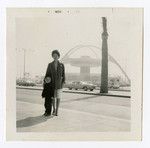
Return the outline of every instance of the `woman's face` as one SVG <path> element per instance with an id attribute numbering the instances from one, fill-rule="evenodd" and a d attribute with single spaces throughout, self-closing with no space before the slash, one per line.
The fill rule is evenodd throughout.
<path id="1" fill-rule="evenodd" d="M 59 58 L 58 54 L 54 53 L 52 57 L 53 57 L 54 60 L 58 60 Z"/>

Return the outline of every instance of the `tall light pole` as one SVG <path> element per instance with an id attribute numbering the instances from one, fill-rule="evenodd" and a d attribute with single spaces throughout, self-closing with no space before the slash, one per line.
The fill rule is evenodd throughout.
<path id="1" fill-rule="evenodd" d="M 16 51 L 23 52 L 23 59 L 22 57 L 23 63 L 23 72 L 20 73 L 23 73 L 23 79 L 25 79 L 26 75 L 26 66 L 27 58 L 27 54 L 29 51 L 34 52 L 36 50 L 31 50 L 23 48 L 19 49 L 16 48 Z M 21 70 L 22 72 L 22 67 Z"/>
<path id="2" fill-rule="evenodd" d="M 108 93 L 108 48 L 107 41 L 108 37 L 107 28 L 107 21 L 106 17 L 102 17 L 103 32 L 102 35 L 102 60 L 101 64 L 102 62 L 101 69 L 101 80 L 100 93 Z"/>
<path id="3" fill-rule="evenodd" d="M 23 51 L 23 77 L 25 80 L 25 75 L 26 71 L 25 73 L 26 69 L 26 49 L 23 48 L 21 49 L 16 48 L 16 51 L 21 52 Z M 20 77 L 21 79 L 21 75 L 20 73 Z M 20 61 L 19 60 L 19 62 L 20 62 Z M 22 71 L 22 70 L 21 69 L 21 71 Z"/>
<path id="4" fill-rule="evenodd" d="M 25 80 L 26 68 L 25 70 L 26 66 L 26 49 L 23 49 L 24 57 L 24 73 L 23 74 Z"/>

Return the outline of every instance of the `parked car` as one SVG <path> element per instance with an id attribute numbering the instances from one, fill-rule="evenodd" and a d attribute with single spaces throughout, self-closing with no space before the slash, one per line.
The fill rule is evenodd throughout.
<path id="1" fill-rule="evenodd" d="M 119 79 L 111 79 L 108 84 L 108 88 L 113 89 L 117 89 L 121 86 L 120 85 Z"/>
<path id="2" fill-rule="evenodd" d="M 79 81 L 75 81 L 77 82 L 72 82 L 68 84 L 68 86 L 69 90 L 76 89 L 74 90 L 83 89 L 85 91 L 89 90 L 92 91 L 94 90 L 96 86 L 90 83 Z"/>

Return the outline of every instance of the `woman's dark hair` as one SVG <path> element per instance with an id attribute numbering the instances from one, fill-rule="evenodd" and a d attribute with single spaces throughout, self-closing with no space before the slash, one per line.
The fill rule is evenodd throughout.
<path id="1" fill-rule="evenodd" d="M 58 50 L 53 50 L 52 52 L 52 56 L 53 58 L 53 54 L 57 54 L 59 58 L 60 56 L 60 54 Z"/>

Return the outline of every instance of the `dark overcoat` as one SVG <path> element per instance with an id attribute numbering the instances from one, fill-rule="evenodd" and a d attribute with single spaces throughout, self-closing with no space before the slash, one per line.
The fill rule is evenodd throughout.
<path id="1" fill-rule="evenodd" d="M 55 68 L 54 61 L 48 64 L 46 73 L 45 77 L 51 77 L 51 83 L 53 88 L 56 89 L 60 89 L 62 88 L 64 83 L 65 83 L 65 68 L 63 63 L 60 63 L 58 60 L 57 70 L 55 70 Z"/>
<path id="2" fill-rule="evenodd" d="M 54 97 L 54 88 L 53 88 L 51 83 L 45 83 L 44 81 L 43 85 L 42 98 L 47 98 L 52 99 L 50 98 Z"/>

